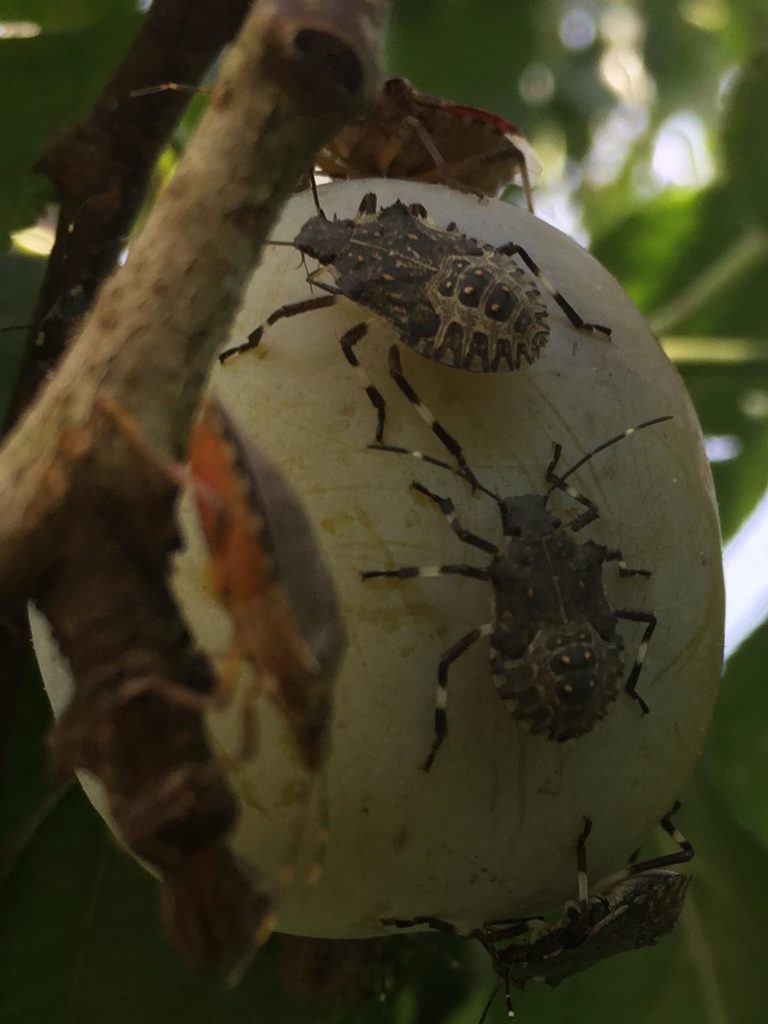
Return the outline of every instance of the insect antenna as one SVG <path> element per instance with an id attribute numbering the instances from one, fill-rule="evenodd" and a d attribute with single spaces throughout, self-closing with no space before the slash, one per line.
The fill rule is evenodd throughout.
<path id="1" fill-rule="evenodd" d="M 139 98 L 169 92 L 174 92 L 192 94 L 210 94 L 211 89 L 207 87 L 189 84 L 174 82 L 165 82 L 149 86 L 132 90 L 128 93 L 129 98 Z"/>
<path id="2" fill-rule="evenodd" d="M 481 1016 L 478 1021 L 478 1024 L 484 1024 L 499 990 L 499 984 L 495 984 L 484 1006 Z"/>
<path id="3" fill-rule="evenodd" d="M 320 204 L 314 168 L 312 168 L 309 173 L 310 185 L 314 203 L 318 215 L 327 220 L 327 218 Z"/>
<path id="4" fill-rule="evenodd" d="M 500 504 L 500 497 L 461 469 L 435 457 L 420 451 L 407 449 L 399 446 L 390 445 L 376 442 L 368 445 L 370 449 L 410 456 L 432 465 L 445 469 L 469 484 L 474 490 L 478 490 L 490 497 L 495 503 Z"/>
<path id="5" fill-rule="evenodd" d="M 575 463 L 565 472 L 557 475 L 560 483 L 564 481 L 599 453 L 616 444 L 639 430 L 673 419 L 672 415 L 667 415 L 648 420 L 629 428 L 597 446 L 590 451 Z M 556 443 L 554 456 L 550 467 L 553 471 L 561 453 L 561 446 Z M 558 489 L 554 483 L 547 494 L 551 494 L 553 490 Z"/>
<path id="6" fill-rule="evenodd" d="M 507 973 L 505 980 L 505 1002 L 507 1019 L 515 1020 L 516 1016 L 512 1002 L 512 996 L 511 989 L 512 987 L 511 968 Z"/>
<path id="7" fill-rule="evenodd" d="M 589 885 L 587 869 L 586 842 L 592 830 L 592 821 L 585 816 L 583 829 L 578 838 L 577 845 L 577 869 L 579 912 L 582 925 L 588 928 L 589 908 Z"/>

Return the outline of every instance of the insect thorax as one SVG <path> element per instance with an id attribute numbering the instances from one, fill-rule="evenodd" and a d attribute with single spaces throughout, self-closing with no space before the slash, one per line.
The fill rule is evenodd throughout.
<path id="1" fill-rule="evenodd" d="M 436 272 L 427 284 L 425 295 L 437 314 L 439 326 L 433 339 L 424 339 L 412 346 L 429 358 L 465 369 L 486 372 L 510 371 L 536 361 L 548 339 L 549 330 L 546 306 L 534 281 L 513 260 L 488 249 L 479 255 L 445 254 L 439 261 Z"/>

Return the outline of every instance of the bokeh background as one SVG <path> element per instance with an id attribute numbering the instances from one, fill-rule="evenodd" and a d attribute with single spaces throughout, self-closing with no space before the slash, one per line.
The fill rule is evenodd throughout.
<path id="1" fill-rule="evenodd" d="M 406 76 L 424 90 L 496 111 L 523 129 L 545 168 L 536 196 L 537 212 L 588 246 L 621 281 L 682 371 L 705 430 L 721 508 L 728 584 L 728 652 L 722 693 L 703 757 L 686 793 L 679 823 L 696 845 L 695 880 L 677 930 L 659 946 L 606 962 L 553 990 L 533 984 L 514 1002 L 522 1024 L 585 1024 L 605 1020 L 628 1024 L 750 1024 L 764 1019 L 768 1002 L 768 482 L 768 6 L 763 0 L 401 0 L 396 6 L 388 57 L 389 74 Z M 154 884 L 114 844 L 76 786 L 53 786 L 45 769 L 46 704 L 31 664 L 6 727 L 4 784 L 0 800 L 0 1021 L 4 1024 L 122 1024 L 278 1022 L 289 1024 L 475 1024 L 494 983 L 490 967 L 474 944 L 438 935 L 362 944 L 272 941 L 237 992 L 229 994 L 188 972 L 158 934 Z M 83 114 L 132 38 L 147 3 L 117 0 L 0 0 L 0 327 L 28 323 L 52 237 L 47 183 L 30 169 L 51 133 Z M 7 401 L 24 333 L 0 333 L 0 403 Z M 158 167 L 156 187 L 169 175 L 204 101 L 196 98 Z M 487 1020 L 505 1020 L 499 998 Z"/>

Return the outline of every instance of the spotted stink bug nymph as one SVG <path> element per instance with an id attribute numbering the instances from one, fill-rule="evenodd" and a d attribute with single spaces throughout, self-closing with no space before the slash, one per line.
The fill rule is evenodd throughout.
<path id="1" fill-rule="evenodd" d="M 396 350 L 390 370 L 402 393 L 412 402 L 459 464 L 459 470 L 431 456 L 379 444 L 378 449 L 414 456 L 452 471 L 495 502 L 500 514 L 502 537 L 499 543 L 473 534 L 460 523 L 452 500 L 414 480 L 412 490 L 435 504 L 459 539 L 491 557 L 485 565 L 455 564 L 365 570 L 363 580 L 393 578 L 401 580 L 456 575 L 489 582 L 491 589 L 491 620 L 466 633 L 444 652 L 438 662 L 434 741 L 424 767 L 427 771 L 447 734 L 447 692 L 449 667 L 473 644 L 486 637 L 490 639 L 490 669 L 498 693 L 508 710 L 531 732 L 561 742 L 577 738 L 593 728 L 619 694 L 625 668 L 624 640 L 617 627 L 619 620 L 642 623 L 645 628 L 624 688 L 646 714 L 649 708 L 636 688 L 656 619 L 652 612 L 633 608 L 612 608 L 604 591 L 603 566 L 615 561 L 621 576 L 651 576 L 650 570 L 627 568 L 621 553 L 590 540 L 580 542 L 574 535 L 600 516 L 596 504 L 566 482 L 570 476 L 596 455 L 639 430 L 664 422 L 672 417 L 656 417 L 630 428 L 592 449 L 565 472 L 556 472 L 562 452 L 558 444 L 543 476 L 549 486 L 545 492 L 503 497 L 483 485 L 470 468 L 460 444 L 421 402 L 404 375 Z M 548 507 L 551 495 L 557 491 L 578 502 L 584 510 L 565 523 Z"/>
<path id="2" fill-rule="evenodd" d="M 515 1019 L 511 996 L 512 987 L 524 988 L 529 981 L 542 980 L 554 987 L 570 976 L 614 955 L 653 945 L 673 928 L 680 914 L 691 877 L 670 869 L 674 865 L 689 862 L 695 854 L 692 845 L 679 831 L 671 819 L 680 806 L 676 804 L 661 822 L 661 827 L 679 846 L 676 852 L 629 864 L 618 876 L 598 887 L 602 891 L 590 893 L 587 871 L 586 841 L 592 830 L 592 822 L 587 818 L 576 842 L 578 902 L 567 904 L 555 924 L 538 918 L 517 919 L 488 922 L 467 936 L 479 941 L 490 955 L 495 970 L 504 982 L 508 1018 Z M 436 930 L 455 934 L 456 930 L 449 922 L 433 916 L 425 915 L 409 919 L 386 919 L 382 923 L 401 928 L 426 925 Z"/>
<path id="3" fill-rule="evenodd" d="M 443 230 L 431 223 L 423 206 L 397 201 L 379 211 L 375 194 L 365 195 L 354 219 L 328 219 L 321 211 L 306 221 L 291 244 L 304 255 L 317 260 L 321 267 L 310 274 L 311 284 L 325 294 L 280 307 L 250 334 L 246 343 L 220 353 L 221 362 L 258 346 L 266 328 L 285 318 L 328 307 L 345 298 L 382 317 L 395 332 L 400 341 L 424 357 L 457 369 L 488 373 L 516 371 L 537 361 L 550 337 L 549 311 L 541 291 L 548 294 L 573 327 L 604 340 L 611 336 L 609 327 L 585 321 L 562 295 L 526 250 L 513 241 L 497 247 L 461 234 L 454 224 Z M 354 348 L 368 333 L 368 325 L 364 321 L 348 329 L 339 340 L 345 358 L 360 374 L 364 388 L 377 413 L 376 439 L 382 441 L 386 408 L 383 397 L 361 368 Z M 323 268 L 330 273 L 332 284 L 319 278 Z"/>

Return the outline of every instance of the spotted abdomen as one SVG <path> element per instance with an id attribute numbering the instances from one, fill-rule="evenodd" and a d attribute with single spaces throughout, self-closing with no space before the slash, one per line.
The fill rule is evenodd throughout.
<path id="1" fill-rule="evenodd" d="M 547 625 L 539 629 L 521 657 L 511 658 L 503 653 L 504 638 L 494 634 L 491 639 L 491 670 L 498 693 L 511 712 L 529 731 L 559 742 L 578 737 L 590 731 L 595 722 L 605 717 L 608 707 L 618 697 L 623 675 L 623 642 L 618 634 L 610 641 L 603 640 L 588 621 L 567 625 Z"/>
<path id="2" fill-rule="evenodd" d="M 437 315 L 438 325 L 433 337 L 413 339 L 409 344 L 428 357 L 454 367 L 481 372 L 511 371 L 536 360 L 547 342 L 549 333 L 547 308 L 533 279 L 511 259 L 489 251 L 477 256 L 464 254 L 444 255 L 426 289 L 426 296 Z"/>

